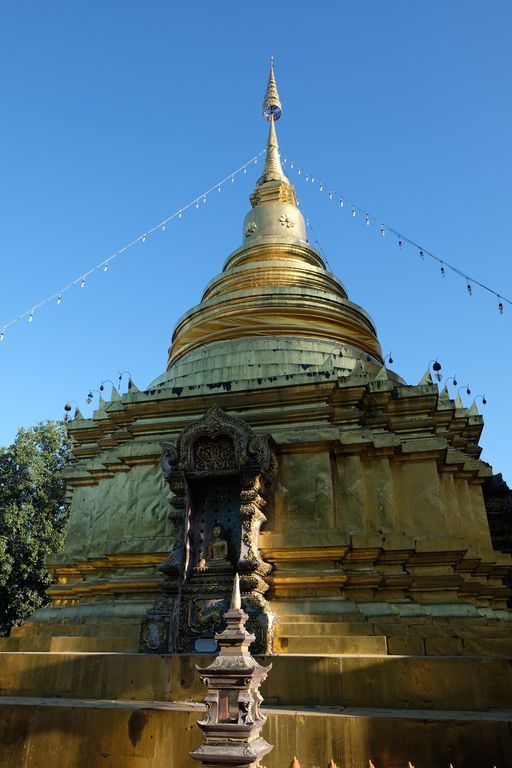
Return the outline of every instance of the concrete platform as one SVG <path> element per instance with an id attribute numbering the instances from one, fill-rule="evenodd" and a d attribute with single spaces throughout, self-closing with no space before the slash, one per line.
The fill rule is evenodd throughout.
<path id="1" fill-rule="evenodd" d="M 358 707 L 483 711 L 495 708 L 498 701 L 501 708 L 512 709 L 512 664 L 510 658 L 397 656 L 381 655 L 344 655 L 318 656 L 284 655 L 259 659 L 263 663 L 273 662 L 272 673 L 261 689 L 267 705 L 308 707 L 315 706 Z M 211 657 L 104 653 L 1 653 L 0 658 L 0 694 L 4 696 L 47 697 L 201 702 L 205 692 L 198 679 L 196 664 L 210 663 Z"/>
<path id="2" fill-rule="evenodd" d="M 305 766 L 325 766 L 332 756 L 339 765 L 366 768 L 370 757 L 378 768 L 402 768 L 409 761 L 418 766 L 459 766 L 507 768 L 512 750 L 512 711 L 446 711 L 441 713 L 426 709 L 412 713 L 405 710 L 372 708 L 336 710 L 327 708 L 317 709 L 269 708 L 265 710 L 269 718 L 264 730 L 264 737 L 276 747 L 265 760 L 266 768 L 286 768 L 295 753 Z M 190 768 L 197 765 L 187 754 L 201 743 L 202 736 L 196 723 L 203 713 L 201 705 L 137 701 L 119 701 L 8 697 L 0 700 L 0 766 L 8 768 L 82 768 Z"/>

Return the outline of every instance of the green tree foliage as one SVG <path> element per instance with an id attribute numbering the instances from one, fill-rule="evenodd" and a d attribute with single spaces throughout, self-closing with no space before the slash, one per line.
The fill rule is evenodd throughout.
<path id="1" fill-rule="evenodd" d="M 62 548 L 68 515 L 68 509 L 65 499 L 65 484 L 62 478 L 62 470 L 70 460 L 70 445 L 63 423 L 48 421 L 27 429 L 20 429 L 12 445 L 0 450 L 0 633 L 6 634 L 14 624 L 18 623 L 47 601 L 44 590 L 51 583 L 51 576 L 45 566 L 45 556 Z"/>

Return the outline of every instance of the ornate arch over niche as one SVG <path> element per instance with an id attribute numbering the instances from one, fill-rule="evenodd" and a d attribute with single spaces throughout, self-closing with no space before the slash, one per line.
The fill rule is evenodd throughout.
<path id="1" fill-rule="evenodd" d="M 159 567 L 163 577 L 163 596 L 148 613 L 142 624 L 141 650 L 156 652 L 202 652 L 215 650 L 214 634 L 221 628 L 222 617 L 228 606 L 235 572 L 239 573 L 244 608 L 250 616 L 249 627 L 256 637 L 252 652 L 269 653 L 271 645 L 273 616 L 264 595 L 268 588 L 265 578 L 272 568 L 261 559 L 258 547 L 259 529 L 266 519 L 263 511 L 277 466 L 270 435 L 256 435 L 246 422 L 213 406 L 202 418 L 186 427 L 175 444 L 164 442 L 161 462 L 165 478 L 172 491 L 170 519 L 173 526 L 173 546 L 169 556 Z"/>

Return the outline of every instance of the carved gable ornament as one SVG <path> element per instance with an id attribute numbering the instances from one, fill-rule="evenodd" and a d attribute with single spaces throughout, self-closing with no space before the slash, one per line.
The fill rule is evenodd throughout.
<path id="1" fill-rule="evenodd" d="M 191 424 L 183 430 L 176 444 L 163 443 L 162 463 L 165 479 L 169 479 L 170 473 L 181 471 L 187 475 L 216 474 L 239 472 L 245 470 L 256 470 L 271 476 L 276 470 L 276 461 L 270 445 L 271 439 L 269 435 L 255 435 L 249 425 L 241 419 L 227 414 L 215 405 L 199 420 Z"/>

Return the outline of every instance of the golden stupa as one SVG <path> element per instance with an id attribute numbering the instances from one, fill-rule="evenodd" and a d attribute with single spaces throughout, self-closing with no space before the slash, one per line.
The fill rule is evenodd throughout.
<path id="1" fill-rule="evenodd" d="M 492 470 L 479 459 L 482 417 L 438 389 L 429 373 L 415 386 L 386 368 L 373 322 L 366 312 L 348 299 L 345 289 L 307 239 L 304 219 L 280 161 L 275 124 L 282 110 L 272 66 L 263 111 L 270 124 L 266 160 L 243 225 L 243 244 L 228 257 L 221 273 L 206 286 L 201 302 L 176 323 L 166 370 L 143 392 L 132 385 L 123 397 L 116 392 L 87 420 L 78 415 L 69 425 L 76 463 L 66 472 L 72 501 L 67 545 L 49 562 L 56 581 L 48 591 L 52 601 L 1 642 L 0 765 L 38 766 L 50 760 L 55 768 L 180 768 L 195 765 L 188 753 L 202 741 L 195 724 L 203 691 L 194 667 L 214 651 L 235 574 L 239 574 L 243 607 L 254 635 L 253 653 L 272 657 L 273 668 L 263 688 L 269 718 L 265 738 L 276 746 L 266 760 L 267 768 L 285 768 L 297 753 L 303 765 L 326 765 L 331 756 L 340 765 L 417 766 L 507 766 L 512 750 L 512 614 L 503 580 L 512 558 L 493 549 L 481 486 Z"/>

